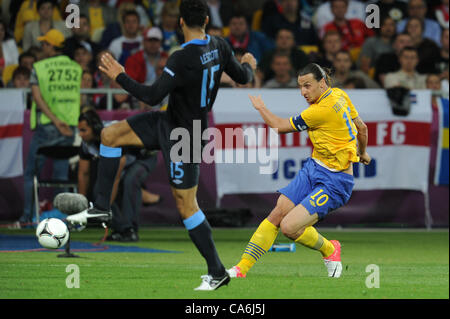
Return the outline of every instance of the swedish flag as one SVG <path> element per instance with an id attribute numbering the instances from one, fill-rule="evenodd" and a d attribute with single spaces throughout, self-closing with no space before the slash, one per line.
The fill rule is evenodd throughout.
<path id="1" fill-rule="evenodd" d="M 449 98 L 438 98 L 439 120 L 439 138 L 437 148 L 436 168 L 434 181 L 436 185 L 449 185 Z"/>

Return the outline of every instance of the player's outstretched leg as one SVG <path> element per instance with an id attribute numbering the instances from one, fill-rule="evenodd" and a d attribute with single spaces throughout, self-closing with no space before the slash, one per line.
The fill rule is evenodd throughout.
<path id="1" fill-rule="evenodd" d="M 283 218 L 294 206 L 293 202 L 284 195 L 280 195 L 276 206 L 269 215 L 259 226 L 251 238 L 243 254 L 239 263 L 235 266 L 227 270 L 231 278 L 242 277 L 246 277 L 247 273 L 253 266 L 272 246 L 278 234 L 280 223 Z"/>
<path id="2" fill-rule="evenodd" d="M 143 147 L 143 143 L 131 128 L 126 120 L 124 120 L 103 129 L 101 133 L 101 139 L 97 180 L 98 193 L 96 197 L 93 205 L 89 208 L 79 213 L 67 217 L 67 221 L 73 224 L 79 224 L 84 225 L 88 222 L 101 223 L 109 222 L 112 218 L 112 214 L 110 206 L 111 196 L 112 190 L 122 155 L 122 146 L 128 145 L 132 146 Z"/>
<path id="3" fill-rule="evenodd" d="M 183 219 L 184 224 L 189 233 L 190 238 L 207 263 L 208 271 L 207 275 L 201 276 L 202 284 L 194 290 L 214 290 L 229 283 L 230 278 L 218 255 L 212 236 L 211 228 L 204 214 L 198 206 L 196 199 L 197 186 L 187 189 L 178 189 L 172 188 L 177 207 Z"/>
<path id="4" fill-rule="evenodd" d="M 286 216 L 281 223 L 280 227 L 284 235 L 289 238 L 302 245 L 311 249 L 318 250 L 322 255 L 329 277 L 340 277 L 342 270 L 342 266 L 340 254 L 341 252 L 340 243 L 335 240 L 328 240 L 320 234 L 317 231 L 313 226 L 318 220 L 318 216 L 317 213 L 311 215 L 305 207 L 301 204 L 299 204 L 290 212 Z"/>

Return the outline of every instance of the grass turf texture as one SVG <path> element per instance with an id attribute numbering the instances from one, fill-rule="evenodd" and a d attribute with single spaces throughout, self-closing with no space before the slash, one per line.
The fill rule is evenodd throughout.
<path id="1" fill-rule="evenodd" d="M 448 231 L 337 231 L 321 230 L 322 234 L 329 239 L 338 239 L 342 242 L 343 273 L 341 279 L 328 278 L 320 253 L 300 246 L 295 253 L 281 252 L 270 252 L 261 258 L 244 279 L 233 279 L 228 286 L 212 292 L 197 292 L 192 289 L 200 284 L 200 276 L 206 273 L 206 264 L 190 240 L 187 231 L 181 228 L 143 228 L 140 232 L 140 243 L 119 244 L 178 251 L 183 253 L 76 253 L 82 258 L 56 258 L 57 253 L 28 252 L 0 253 L 0 298 L 76 298 L 191 299 L 203 298 L 214 299 L 328 299 L 435 298 L 449 298 L 449 244 Z M 255 228 L 225 229 L 214 228 L 213 234 L 219 254 L 225 266 L 229 267 L 237 263 Z M 366 288 L 366 267 L 371 264 L 379 265 L 380 272 L 380 288 Z M 77 264 L 80 270 L 80 288 L 67 289 L 65 280 L 69 274 L 66 270 L 68 264 Z M 97 242 L 103 235 L 103 229 L 87 229 L 72 236 L 73 241 Z M 10 230 L 2 229 L 1 234 L 33 234 L 35 230 Z M 290 242 L 280 233 L 277 242 Z"/>

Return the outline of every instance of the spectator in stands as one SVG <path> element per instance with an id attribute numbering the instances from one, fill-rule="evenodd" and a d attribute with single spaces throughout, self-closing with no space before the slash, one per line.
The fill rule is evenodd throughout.
<path id="1" fill-rule="evenodd" d="M 95 87 L 94 75 L 88 70 L 83 70 L 81 82 L 81 89 L 91 89 Z M 80 101 L 81 109 L 88 108 L 90 108 L 94 109 L 95 107 L 94 97 L 93 94 L 82 93 L 81 96 Z"/>
<path id="2" fill-rule="evenodd" d="M 163 35 L 161 31 L 158 27 L 153 27 L 148 29 L 144 36 L 143 45 L 143 50 L 139 51 L 130 57 L 125 64 L 125 68 L 128 75 L 139 83 L 144 83 L 150 85 L 157 79 L 156 68 L 158 61 L 163 54 L 166 55 L 166 53 L 162 51 L 162 45 Z"/>
<path id="3" fill-rule="evenodd" d="M 142 49 L 142 42 L 143 38 L 139 33 L 139 14 L 134 10 L 126 11 L 122 17 L 123 27 L 124 25 L 123 35 L 113 40 L 110 45 L 109 49 L 117 59 L 120 64 L 125 65 L 127 59 L 133 54 Z"/>
<path id="4" fill-rule="evenodd" d="M 40 18 L 37 7 L 37 4 L 40 2 L 37 0 L 25 0 L 20 4 L 20 7 L 15 18 L 14 29 L 14 36 L 16 43 L 21 44 L 23 39 L 24 34 L 24 30 L 27 23 L 31 21 L 39 20 Z M 58 6 L 54 6 L 52 16 L 53 21 L 61 21 L 62 19 L 61 15 L 57 7 Z M 11 7 L 16 4 L 21 2 L 17 0 L 11 3 Z"/>
<path id="5" fill-rule="evenodd" d="M 42 47 L 33 46 L 29 48 L 30 49 L 26 51 L 29 52 L 35 56 L 37 62 L 45 58 L 45 55 L 43 50 Z"/>
<path id="6" fill-rule="evenodd" d="M 426 77 L 426 88 L 430 90 L 437 91 L 441 91 L 442 89 L 442 85 L 440 76 L 437 74 L 428 74 Z M 434 94 L 432 94 L 432 106 L 433 108 L 437 108 L 437 96 Z"/>
<path id="7" fill-rule="evenodd" d="M 332 68 L 334 59 L 336 54 L 342 49 L 342 43 L 340 34 L 336 31 L 329 31 L 324 36 L 319 47 L 319 52 L 311 54 L 311 61 L 318 64 L 323 67 L 328 68 Z"/>
<path id="8" fill-rule="evenodd" d="M 77 47 L 82 46 L 86 48 L 94 58 L 101 49 L 99 45 L 91 40 L 91 31 L 90 22 L 89 18 L 85 15 L 80 15 L 79 23 L 79 27 L 72 28 L 73 36 L 66 39 L 65 44 L 64 53 L 68 56 L 73 59 L 74 57 L 74 52 Z"/>
<path id="9" fill-rule="evenodd" d="M 244 50 L 253 54 L 257 61 L 260 61 L 263 55 L 274 47 L 273 42 L 262 33 L 254 31 L 250 31 L 245 16 L 239 14 L 235 14 L 230 20 L 229 26 L 229 30 L 230 34 L 226 39 L 234 50 L 238 48 Z"/>
<path id="10" fill-rule="evenodd" d="M 29 88 L 30 86 L 30 81 L 31 73 L 30 69 L 27 68 L 22 66 L 18 66 L 14 71 L 12 76 L 12 80 L 9 82 L 7 87 L 12 88 Z M 31 105 L 31 94 L 27 94 L 26 97 L 26 103 L 27 109 L 30 109 Z"/>
<path id="11" fill-rule="evenodd" d="M 273 55 L 271 66 L 274 76 L 273 78 L 269 80 L 264 83 L 263 88 L 297 88 L 298 86 L 296 77 L 294 76 L 295 72 L 292 66 L 291 60 L 289 55 L 282 52 L 278 52 Z"/>
<path id="12" fill-rule="evenodd" d="M 57 29 L 67 38 L 71 36 L 71 31 L 65 25 L 64 21 L 57 21 L 53 20 L 53 11 L 55 7 L 55 2 L 51 0 L 38 0 L 37 5 L 37 11 L 39 15 L 39 20 L 30 21 L 26 25 L 24 31 L 22 47 L 26 52 L 31 46 L 41 47 L 41 42 L 36 39 L 41 36 L 47 33 L 51 29 Z"/>
<path id="13" fill-rule="evenodd" d="M 94 73 L 93 72 L 94 78 L 94 82 L 96 86 L 96 88 L 109 88 L 111 84 L 109 77 L 98 69 L 101 62 L 101 58 L 103 54 L 108 53 L 112 55 L 113 57 L 113 55 L 110 51 L 106 50 L 101 50 L 97 55 L 95 59 L 95 63 L 96 65 Z M 97 108 L 100 101 L 103 96 L 104 98 L 104 94 L 94 94 L 93 96 L 94 102 Z"/>
<path id="14" fill-rule="evenodd" d="M 275 48 L 264 55 L 258 65 L 257 74 L 263 81 L 267 81 L 273 78 L 274 74 L 271 67 L 272 59 L 275 54 L 279 52 L 284 53 L 290 57 L 291 63 L 295 72 L 296 72 L 305 66 L 309 63 L 309 59 L 304 52 L 296 47 L 295 42 L 294 35 L 292 31 L 288 29 L 280 29 L 277 34 L 275 44 Z"/>
<path id="15" fill-rule="evenodd" d="M 349 50 L 359 48 L 363 45 L 365 39 L 374 36 L 374 32 L 370 29 L 368 29 L 364 22 L 358 19 L 346 19 L 346 13 L 348 9 L 348 0 L 331 0 L 331 10 L 334 17 L 334 21 L 325 24 L 321 31 L 321 36 L 322 36 L 329 31 L 334 30 L 338 32 L 341 36 L 342 46 L 343 50 Z"/>
<path id="16" fill-rule="evenodd" d="M 173 49 L 180 46 L 184 41 L 183 36 L 179 29 L 178 25 L 179 21 L 179 9 L 177 3 L 173 2 L 167 1 L 164 5 L 162 9 L 161 16 L 161 23 L 159 27 L 163 34 L 163 41 L 162 46 L 164 51 L 168 52 Z"/>
<path id="17" fill-rule="evenodd" d="M 368 77 L 365 73 L 360 70 L 352 70 L 352 61 L 351 56 L 349 52 L 345 50 L 342 50 L 337 53 L 333 64 L 335 71 L 332 78 L 333 82 L 335 87 L 343 88 L 346 81 L 350 78 L 358 78 L 363 81 L 366 88 L 379 88 L 379 85 L 374 81 Z"/>
<path id="18" fill-rule="evenodd" d="M 442 29 L 449 29 L 449 0 L 442 0 L 441 4 L 435 8 L 435 16 Z"/>
<path id="19" fill-rule="evenodd" d="M 132 96 L 126 93 L 121 93 L 119 94 L 113 94 L 112 103 L 112 110 L 129 110 L 134 109 L 135 105 Z M 107 96 L 105 95 L 100 98 L 97 108 L 98 109 L 107 109 L 108 105 L 107 104 Z M 121 89 L 122 87 L 115 81 L 111 81 L 110 84 L 110 88 L 115 89 Z"/>
<path id="20" fill-rule="evenodd" d="M 93 36 L 97 30 L 104 30 L 109 24 L 114 22 L 116 18 L 116 13 L 115 9 L 107 5 L 100 0 L 81 0 L 79 7 L 81 15 L 87 18 L 90 22 L 89 37 Z"/>
<path id="21" fill-rule="evenodd" d="M 386 88 L 399 87 L 397 86 L 405 87 L 411 90 L 416 89 L 426 89 L 426 75 L 422 75 L 416 72 L 416 67 L 419 62 L 419 58 L 418 53 L 416 48 L 412 47 L 406 47 L 401 50 L 399 58 L 400 66 L 400 70 L 396 72 L 390 73 L 387 74 L 384 81 L 384 87 Z"/>
<path id="22" fill-rule="evenodd" d="M 440 74 L 428 74 L 426 77 L 426 88 L 431 90 L 440 91 L 441 89 L 441 79 L 439 75 Z"/>
<path id="23" fill-rule="evenodd" d="M 408 14 L 407 9 L 407 5 L 408 4 L 403 1 L 393 0 L 378 0 L 374 3 L 379 7 L 381 19 L 388 17 L 389 17 L 395 21 L 396 23 L 400 21 L 405 18 Z"/>
<path id="24" fill-rule="evenodd" d="M 82 67 L 83 71 L 86 71 L 93 72 L 94 68 L 94 61 L 92 53 L 85 47 L 81 45 L 76 48 L 75 49 L 73 55 L 73 60 L 74 60 Z"/>
<path id="25" fill-rule="evenodd" d="M 395 37 L 396 32 L 396 28 L 395 21 L 391 17 L 387 16 L 381 21 L 380 28 L 381 29 L 377 29 L 377 36 L 369 38 L 365 41 L 362 47 L 359 57 L 357 65 L 362 71 L 368 74 L 370 69 L 374 67 L 376 61 L 381 54 L 386 53 L 395 52 L 392 45 Z"/>
<path id="26" fill-rule="evenodd" d="M 108 50 L 101 50 L 97 55 L 95 59 L 96 66 L 94 74 L 94 80 L 98 87 L 100 88 L 109 87 L 110 81 L 108 77 L 102 72 L 98 69 L 101 63 L 101 58 L 103 54 L 108 53 L 114 56 L 112 52 Z"/>
<path id="27" fill-rule="evenodd" d="M 449 74 L 448 76 L 449 62 L 449 29 L 444 29 L 441 36 L 441 45 L 440 56 L 437 60 L 436 62 L 435 69 L 440 73 L 443 78 L 447 78 L 448 80 Z"/>
<path id="28" fill-rule="evenodd" d="M 6 66 L 18 64 L 18 60 L 19 54 L 17 46 L 14 39 L 8 34 L 6 24 L 0 20 L 0 77 L 2 76 L 3 70 Z"/>
<path id="29" fill-rule="evenodd" d="M 343 88 L 346 89 L 365 89 L 367 88 L 365 82 L 359 77 L 349 77 L 344 83 Z"/>
<path id="30" fill-rule="evenodd" d="M 326 1 L 318 7 L 313 18 L 313 20 L 316 30 L 320 31 L 327 23 L 331 23 L 334 19 L 334 17 L 331 8 L 331 1 Z M 348 1 L 348 8 L 345 16 L 347 20 L 348 19 L 357 19 L 363 22 L 365 21 L 366 13 L 366 6 L 359 1 L 353 0 Z"/>
<path id="31" fill-rule="evenodd" d="M 316 45 L 318 42 L 318 38 L 311 20 L 307 17 L 300 15 L 299 0 L 279 0 L 279 10 L 274 12 L 274 13 L 263 17 L 261 29 L 266 35 L 272 39 L 276 37 L 278 30 L 283 29 L 288 29 L 292 31 L 294 35 L 296 45 Z"/>
<path id="32" fill-rule="evenodd" d="M 406 28 L 407 33 L 411 36 L 412 42 L 412 46 L 416 47 L 419 57 L 419 62 L 417 66 L 417 71 L 422 74 L 429 73 L 436 73 L 438 70 L 435 69 L 436 65 L 436 61 L 439 60 L 440 54 L 440 50 L 438 46 L 434 41 L 427 38 L 423 37 L 423 21 L 417 18 L 410 18 L 407 23 Z"/>
<path id="33" fill-rule="evenodd" d="M 113 40 L 120 37 L 123 33 L 124 28 L 123 21 L 123 15 L 128 11 L 136 11 L 136 7 L 134 3 L 125 2 L 120 5 L 117 11 L 116 19 L 112 22 L 106 25 L 106 27 L 102 33 L 100 44 L 101 48 L 104 49 L 108 48 Z"/>
<path id="34" fill-rule="evenodd" d="M 439 44 L 441 35 L 441 29 L 439 23 L 431 19 L 426 18 L 427 10 L 427 6 L 424 0 L 410 0 L 408 4 L 408 9 L 409 17 L 406 19 L 404 19 L 397 24 L 397 32 L 402 32 L 406 31 L 407 22 L 412 18 L 418 18 L 423 25 L 424 30 L 423 37 L 428 38 L 438 44 Z"/>
<path id="35" fill-rule="evenodd" d="M 19 66 L 22 66 L 28 68 L 31 72 L 34 63 L 37 61 L 36 57 L 31 51 L 27 51 L 20 54 L 19 59 Z"/>
<path id="36" fill-rule="evenodd" d="M 31 72 L 28 68 L 21 66 L 19 66 L 14 70 L 11 82 L 11 88 L 29 88 L 30 86 L 30 80 Z"/>
<path id="37" fill-rule="evenodd" d="M 375 74 L 374 78 L 380 85 L 384 87 L 384 80 L 387 73 L 398 71 L 400 67 L 399 58 L 401 50 L 406 47 L 412 46 L 412 40 L 410 35 L 406 33 L 401 33 L 396 35 L 395 39 L 393 44 L 394 52 L 382 54 L 377 60 L 375 64 Z"/>
<path id="38" fill-rule="evenodd" d="M 31 110 L 30 125 L 34 133 L 30 144 L 25 166 L 24 179 L 24 212 L 20 220 L 23 223 L 29 223 L 34 215 L 33 198 L 33 176 L 41 172 L 46 158 L 36 153 L 41 146 L 72 145 L 74 141 L 74 130 L 79 115 L 80 101 L 80 88 L 82 71 L 78 64 L 62 54 L 64 40 L 64 36 L 58 29 L 52 29 L 43 36 L 38 38 L 41 43 L 46 59 L 34 64 L 30 82 L 34 103 Z M 67 180 L 69 164 L 67 160 L 53 160 L 53 178 L 59 180 Z M 64 81 L 64 85 L 51 85 L 58 81 L 58 83 Z M 70 74 L 70 77 L 63 77 L 64 74 Z M 53 65 L 58 65 L 57 70 Z"/>

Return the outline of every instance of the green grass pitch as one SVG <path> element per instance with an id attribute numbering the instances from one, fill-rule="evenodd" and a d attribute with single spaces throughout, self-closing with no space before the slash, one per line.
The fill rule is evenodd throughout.
<path id="1" fill-rule="evenodd" d="M 57 253 L 29 252 L 0 253 L 0 299 L 19 298 L 67 298 L 72 299 L 89 298 L 178 299 L 378 299 L 429 299 L 449 299 L 449 231 L 376 231 L 358 230 L 354 231 L 318 230 L 329 239 L 339 239 L 342 244 L 343 273 L 341 278 L 328 278 L 320 253 L 297 245 L 297 252 L 270 252 L 263 256 L 244 279 L 232 279 L 229 285 L 212 292 L 197 292 L 192 289 L 200 284 L 200 276 L 206 273 L 206 264 L 190 240 L 187 231 L 182 228 L 143 228 L 140 232 L 141 241 L 137 243 L 118 244 L 177 251 L 182 253 L 77 253 L 81 258 L 56 258 Z M 234 265 L 239 259 L 255 228 L 232 229 L 214 228 L 213 235 L 219 254 L 226 267 Z M 103 229 L 87 229 L 81 232 L 74 232 L 71 240 L 78 241 L 97 242 L 103 235 Z M 69 274 L 65 268 L 70 264 L 76 264 L 80 271 L 80 288 L 66 288 L 66 279 Z M 366 267 L 372 264 L 379 266 L 379 288 L 370 288 L 366 286 L 367 277 L 375 273 L 366 271 Z M 33 230 L 3 230 L 2 234 L 34 234 Z M 280 233 L 277 242 L 290 242 Z"/>

